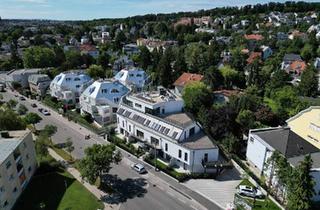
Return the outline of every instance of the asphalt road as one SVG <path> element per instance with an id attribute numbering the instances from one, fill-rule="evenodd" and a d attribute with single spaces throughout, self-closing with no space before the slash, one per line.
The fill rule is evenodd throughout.
<path id="1" fill-rule="evenodd" d="M 147 166 L 146 167 L 149 172 L 145 175 L 141 175 L 132 170 L 130 167 L 131 163 L 142 162 L 124 152 L 123 153 L 123 161 L 118 165 L 113 166 L 106 180 L 116 189 L 118 196 L 106 202 L 112 202 L 120 205 L 120 209 L 141 210 L 148 209 L 152 209 L 156 210 L 161 209 L 178 209 L 184 210 L 199 209 L 221 210 L 218 206 L 196 193 L 181 185 L 160 172 L 156 172 L 151 168 Z M 39 108 L 47 108 L 38 101 L 29 99 L 22 101 L 16 96 L 17 94 L 10 91 L 7 92 L 1 93 L 6 101 L 13 99 L 23 104 L 28 108 L 29 112 L 33 112 L 37 113 L 42 117 L 42 121 L 36 125 L 36 129 L 42 129 L 45 125 L 49 124 L 57 126 L 58 129 L 56 134 L 52 137 L 53 143 L 61 143 L 65 142 L 67 138 L 71 139 L 75 148 L 72 154 L 75 158 L 79 159 L 84 156 L 84 149 L 96 143 L 103 144 L 108 143 L 100 137 L 96 135 L 79 125 L 64 118 L 54 111 L 50 110 L 51 116 L 45 116 L 37 110 Z M 84 136 L 90 134 L 91 138 L 89 140 L 85 140 Z M 36 108 L 31 107 L 32 103 L 38 104 Z"/>

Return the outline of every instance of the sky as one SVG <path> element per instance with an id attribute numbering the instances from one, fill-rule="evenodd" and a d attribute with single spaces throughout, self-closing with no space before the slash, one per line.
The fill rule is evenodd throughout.
<path id="1" fill-rule="evenodd" d="M 270 0 L 0 0 L 0 16 L 4 19 L 43 19 L 66 20 L 88 20 L 100 18 L 118 18 L 138 15 L 175 12 L 184 11 L 196 11 L 202 9 L 208 9 L 225 6 L 240 6 L 250 4 L 264 3 L 271 2 Z M 319 0 L 306 0 L 310 2 L 315 2 Z M 284 2 L 287 0 L 278 0 L 278 2 Z"/>

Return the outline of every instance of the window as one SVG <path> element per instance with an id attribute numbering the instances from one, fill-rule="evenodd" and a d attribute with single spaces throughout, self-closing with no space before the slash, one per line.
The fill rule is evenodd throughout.
<path id="1" fill-rule="evenodd" d="M 185 153 L 184 156 L 184 160 L 187 161 L 188 161 L 188 153 Z"/>
<path id="2" fill-rule="evenodd" d="M 181 158 L 182 154 L 182 152 L 179 148 L 179 152 L 178 157 Z"/>
<path id="3" fill-rule="evenodd" d="M 251 138 L 249 139 L 252 144 L 254 142 L 254 138 L 253 137 L 249 137 Z"/>
<path id="4" fill-rule="evenodd" d="M 139 108 L 143 107 L 140 105 L 142 104 L 135 103 L 135 106 Z"/>
<path id="5" fill-rule="evenodd" d="M 129 132 L 131 132 L 131 125 L 129 125 Z"/>
<path id="6" fill-rule="evenodd" d="M 32 169 L 30 165 L 28 168 L 28 172 L 30 173 Z"/>
<path id="7" fill-rule="evenodd" d="M 122 127 L 125 127 L 124 122 L 123 120 L 122 123 Z"/>
<path id="8" fill-rule="evenodd" d="M 26 159 L 28 160 L 30 158 L 28 153 L 27 155 L 26 153 Z"/>
<path id="9" fill-rule="evenodd" d="M 7 205 L 9 204 L 7 200 L 6 200 L 3 205 L 3 207 L 9 206 Z"/>
<path id="10" fill-rule="evenodd" d="M 80 88 L 80 85 L 76 85 L 76 88 Z"/>
<path id="11" fill-rule="evenodd" d="M 5 190 L 4 186 L 1 186 L 0 188 L 0 192 L 5 192 Z"/>
<path id="12" fill-rule="evenodd" d="M 165 143 L 165 151 L 168 151 L 168 145 L 169 144 Z"/>
<path id="13" fill-rule="evenodd" d="M 116 108 L 118 107 L 113 107 L 112 110 L 113 113 L 116 113 L 118 109 Z"/>
<path id="14" fill-rule="evenodd" d="M 11 173 L 9 180 L 12 181 L 14 179 L 14 175 L 12 174 Z"/>
<path id="15" fill-rule="evenodd" d="M 190 129 L 189 132 L 189 136 L 193 136 L 195 133 L 195 127 L 194 127 Z"/>
<path id="16" fill-rule="evenodd" d="M 117 97 L 118 98 L 114 98 L 114 102 L 117 103 L 119 102 L 119 98 Z"/>
<path id="17" fill-rule="evenodd" d="M 204 156 L 204 162 L 208 162 L 208 153 L 205 153 Z"/>
<path id="18" fill-rule="evenodd" d="M 101 92 L 103 93 L 107 93 L 108 89 L 102 89 Z"/>
<path id="19" fill-rule="evenodd" d="M 151 144 L 157 146 L 159 145 L 159 140 L 153 137 L 151 137 Z"/>
<path id="20" fill-rule="evenodd" d="M 74 81 L 80 81 L 80 78 L 76 77 L 75 79 L 74 77 Z"/>
<path id="21" fill-rule="evenodd" d="M 6 168 L 8 169 L 11 165 L 11 162 L 9 160 L 6 164 Z"/>
<path id="22" fill-rule="evenodd" d="M 140 138 L 144 138 L 144 133 L 138 130 L 137 131 L 137 136 Z"/>
<path id="23" fill-rule="evenodd" d="M 16 187 L 13 189 L 13 193 L 16 193 L 17 191 L 17 187 Z"/>
<path id="24" fill-rule="evenodd" d="M 113 89 L 112 88 L 111 93 L 119 93 L 119 90 L 117 89 Z"/>
<path id="25" fill-rule="evenodd" d="M 72 79 L 70 78 L 66 78 L 66 81 L 70 81 Z"/>

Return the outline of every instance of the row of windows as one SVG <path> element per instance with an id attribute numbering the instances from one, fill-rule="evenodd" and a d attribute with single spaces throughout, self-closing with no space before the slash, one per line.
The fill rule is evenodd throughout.
<path id="1" fill-rule="evenodd" d="M 185 152 L 184 155 L 184 161 L 188 161 L 188 153 Z M 181 158 L 182 158 L 182 150 L 179 149 L 178 152 L 178 157 Z M 168 149 L 168 145 L 169 144 L 165 143 L 165 150 L 167 153 Z"/>

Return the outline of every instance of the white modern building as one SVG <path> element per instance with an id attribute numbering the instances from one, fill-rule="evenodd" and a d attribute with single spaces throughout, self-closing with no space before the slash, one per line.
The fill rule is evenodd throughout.
<path id="1" fill-rule="evenodd" d="M 136 68 L 129 68 L 127 69 L 123 69 L 117 73 L 114 77 L 114 79 L 119 81 L 120 82 L 124 85 L 131 88 L 132 89 L 140 90 L 147 84 L 148 80 L 147 74 L 146 74 L 144 70 Z"/>
<path id="2" fill-rule="evenodd" d="M 50 85 L 50 92 L 51 96 L 56 98 L 59 100 L 64 102 L 64 104 L 69 105 L 74 105 L 79 102 L 79 98 L 81 94 L 87 87 L 93 83 L 93 80 L 86 74 L 82 72 L 84 71 L 67 71 L 69 72 L 65 72 L 61 73 L 55 77 L 52 81 Z"/>
<path id="3" fill-rule="evenodd" d="M 1 174 L 0 183 L 0 210 L 11 210 L 17 200 L 30 181 L 32 176 L 37 168 L 37 165 L 35 149 L 31 132 L 27 130 L 20 131 L 0 132 L 0 176 Z"/>
<path id="4" fill-rule="evenodd" d="M 246 157 L 248 162 L 260 176 L 265 178 L 267 184 L 270 184 L 278 190 L 284 187 L 278 183 L 277 177 L 271 174 L 272 169 L 274 166 L 268 161 L 274 152 L 277 151 L 286 158 L 289 163 L 292 167 L 298 166 L 300 162 L 304 160 L 305 155 L 311 154 L 311 157 L 313 161 L 313 168 L 310 172 L 314 179 L 316 184 L 314 189 L 316 193 L 313 199 L 318 201 L 320 198 L 320 150 L 304 139 L 288 127 L 279 127 L 275 128 L 268 128 L 251 130 L 249 133 L 248 143 Z M 271 182 L 269 181 L 271 178 Z"/>
<path id="5" fill-rule="evenodd" d="M 210 162 L 218 160 L 219 150 L 217 146 L 213 144 L 209 137 L 204 134 L 199 124 L 195 121 L 183 111 L 183 100 L 164 88 L 158 88 L 157 91 L 146 92 L 131 94 L 124 96 L 117 111 L 117 131 L 125 137 L 129 141 L 134 140 L 141 143 L 152 150 L 156 150 L 157 157 L 166 162 L 170 166 L 177 167 L 188 172 L 205 172 L 204 164 Z"/>
<path id="6" fill-rule="evenodd" d="M 115 121 L 117 109 L 122 96 L 123 96 L 129 92 L 128 88 L 118 81 L 114 80 L 98 80 L 92 84 L 81 94 L 80 99 L 81 114 L 90 114 L 93 119 L 99 124 L 102 125 Z"/>

